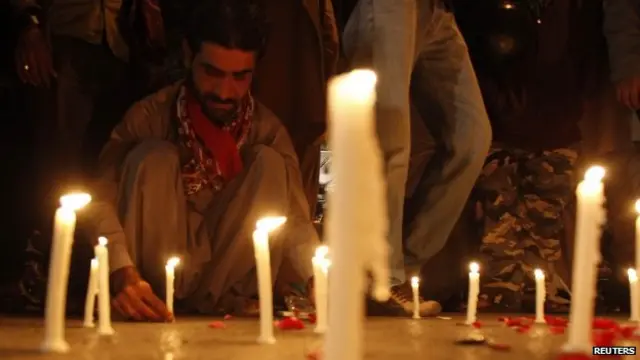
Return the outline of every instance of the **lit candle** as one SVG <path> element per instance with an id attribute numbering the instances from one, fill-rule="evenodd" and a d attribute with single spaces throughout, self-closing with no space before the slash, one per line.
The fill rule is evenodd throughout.
<path id="1" fill-rule="evenodd" d="M 41 349 L 46 352 L 64 353 L 69 351 L 69 346 L 65 339 L 65 318 L 67 289 L 71 255 L 76 223 L 76 212 L 88 204 L 91 200 L 91 195 L 79 193 L 66 195 L 60 198 L 60 206 L 55 213 L 54 228 L 47 289 L 45 316 L 45 337 Z"/>
<path id="2" fill-rule="evenodd" d="M 630 308 L 631 312 L 630 317 L 630 321 L 636 322 L 640 321 L 640 312 L 639 314 L 640 307 L 640 303 L 638 303 L 638 279 L 636 270 L 631 267 L 628 271 L 628 275 L 630 290 Z"/>
<path id="3" fill-rule="evenodd" d="M 477 321 L 477 305 L 479 293 L 479 265 L 473 261 L 469 266 L 470 271 L 469 274 L 469 287 L 468 294 L 467 317 L 466 324 L 471 325 Z"/>
<path id="4" fill-rule="evenodd" d="M 635 229 L 636 233 L 635 238 L 635 274 L 640 273 L 640 200 L 637 200 L 635 204 L 635 209 L 638 214 L 636 218 Z M 635 281 L 634 285 L 629 285 L 633 286 L 630 290 L 631 294 L 636 293 L 635 297 L 632 297 L 631 308 L 631 321 L 640 322 L 640 300 L 637 295 L 640 294 L 640 282 Z M 634 317 L 634 309 L 636 314 Z"/>
<path id="5" fill-rule="evenodd" d="M 599 251 L 601 228 L 605 220 L 605 213 L 603 208 L 604 198 L 602 180 L 606 172 L 602 167 L 594 166 L 587 170 L 584 179 L 578 186 L 576 191 L 577 201 L 575 244 L 572 275 L 572 290 L 568 342 L 563 348 L 564 352 L 590 354 L 592 350 L 592 325 L 596 295 L 597 265 L 600 260 Z"/>
<path id="6" fill-rule="evenodd" d="M 165 267 L 166 273 L 166 305 L 169 312 L 173 314 L 174 310 L 174 294 L 175 272 L 175 267 L 180 263 L 180 259 L 176 257 L 171 257 L 167 262 Z"/>
<path id="7" fill-rule="evenodd" d="M 536 285 L 536 317 L 535 322 L 541 324 L 546 323 L 544 316 L 544 307 L 546 296 L 545 273 L 540 269 L 535 269 L 534 273 Z"/>
<path id="8" fill-rule="evenodd" d="M 366 270 L 370 270 L 373 278 L 372 295 L 380 301 L 389 295 L 389 284 L 387 246 L 386 239 L 388 224 L 382 160 L 375 129 L 376 74 L 368 70 L 355 70 L 333 78 L 329 83 L 328 94 L 329 146 L 332 152 L 332 191 L 328 194 L 326 236 L 331 254 L 331 277 L 328 294 L 328 329 L 324 346 L 324 354 L 327 359 L 338 360 L 358 360 L 363 358 L 364 306 Z"/>
<path id="9" fill-rule="evenodd" d="M 100 237 L 97 244 L 94 248 L 95 255 L 98 260 L 98 282 L 99 286 L 98 297 L 98 308 L 99 312 L 98 329 L 98 333 L 101 335 L 114 335 L 114 330 L 111 324 L 110 299 L 109 280 L 109 258 L 107 246 L 108 240 L 104 237 Z"/>
<path id="10" fill-rule="evenodd" d="M 89 279 L 88 283 L 85 303 L 84 318 L 83 326 L 88 328 L 92 328 L 95 326 L 94 321 L 95 302 L 95 298 L 98 293 L 98 273 L 99 267 L 98 260 L 95 258 L 91 260 Z"/>
<path id="11" fill-rule="evenodd" d="M 255 256 L 259 290 L 260 320 L 260 335 L 257 342 L 264 344 L 271 344 L 275 343 L 275 338 L 273 332 L 273 306 L 271 268 L 269 242 L 269 233 L 279 227 L 286 222 L 286 217 L 269 217 L 260 219 L 257 223 L 256 229 L 253 234 L 254 252 Z"/>
<path id="12" fill-rule="evenodd" d="M 328 246 L 321 246 L 316 249 L 315 255 L 312 260 L 314 275 L 314 290 L 316 310 L 316 322 L 315 333 L 323 333 L 327 330 L 328 292 L 328 270 L 330 266 L 330 261 L 327 257 L 328 251 Z"/>
<path id="13" fill-rule="evenodd" d="M 413 295 L 413 318 L 415 319 L 419 319 L 421 318 L 419 308 L 420 301 L 419 300 L 419 281 L 420 283 L 419 277 L 415 276 L 414 275 L 411 279 L 411 284 Z"/>

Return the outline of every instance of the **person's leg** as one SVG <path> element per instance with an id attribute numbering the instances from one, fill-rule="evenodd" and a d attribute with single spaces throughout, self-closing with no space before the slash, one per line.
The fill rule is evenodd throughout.
<path id="1" fill-rule="evenodd" d="M 482 257 L 482 267 L 481 272 L 483 276 L 481 294 L 481 307 L 496 306 L 518 311 L 524 276 L 520 265 L 523 261 L 524 253 L 521 240 L 524 235 L 522 226 L 525 209 L 523 203 L 520 199 L 520 187 L 521 179 L 519 175 L 520 162 L 527 153 L 515 149 L 497 148 L 491 151 L 476 186 L 482 210 L 481 215 L 484 222 L 484 227 L 480 249 Z"/>
<path id="2" fill-rule="evenodd" d="M 533 289 L 534 279 L 533 270 L 537 267 L 545 271 L 548 291 L 547 296 L 551 305 L 568 305 L 568 300 L 558 296 L 559 291 L 569 290 L 566 285 L 568 279 L 563 279 L 559 271 L 561 267 L 562 255 L 562 241 L 565 241 L 565 220 L 563 213 L 574 197 L 574 168 L 578 155 L 574 149 L 562 148 L 533 154 L 529 160 L 522 166 L 522 188 L 527 222 L 523 224 L 530 233 L 522 247 L 525 249 L 524 260 L 525 271 L 529 279 L 529 287 Z"/>
<path id="3" fill-rule="evenodd" d="M 418 56 L 411 83 L 411 98 L 437 144 L 436 150 L 413 197 L 422 201 L 422 205 L 410 225 L 405 247 L 407 255 L 406 261 L 409 266 L 422 264 L 442 249 L 463 209 L 480 172 L 491 142 L 490 124 L 465 42 L 458 29 L 452 14 L 440 3 L 433 8 L 433 19 L 422 31 Z"/>
<path id="4" fill-rule="evenodd" d="M 180 160 L 177 147 L 171 143 L 157 140 L 147 140 L 136 147 L 128 154 L 123 164 L 118 200 L 118 214 L 126 236 L 128 251 L 134 264 L 138 269 L 142 277 L 151 284 L 155 291 L 162 293 L 164 286 L 164 269 L 167 259 L 173 256 L 181 256 L 181 261 L 176 290 L 176 297 L 180 298 L 189 294 L 197 283 L 203 264 L 210 260 L 210 246 L 207 234 L 198 230 L 202 221 L 202 213 L 212 198 L 211 194 L 204 191 L 191 198 L 189 204 L 185 196 L 181 178 Z"/>
<path id="5" fill-rule="evenodd" d="M 257 221 L 262 217 L 272 215 L 278 216 L 283 215 L 288 216 L 288 220 L 279 231 L 274 232 L 270 241 L 272 273 L 272 279 L 275 283 L 281 278 L 279 271 L 284 259 L 290 261 L 300 280 L 305 281 L 311 277 L 310 260 L 319 242 L 317 234 L 308 219 L 297 219 L 294 214 L 289 214 L 289 204 L 290 192 L 288 187 L 285 160 L 273 149 L 263 145 L 256 145 L 243 151 L 245 171 L 231 182 L 213 199 L 211 207 L 205 211 L 206 227 L 212 240 L 211 260 L 205 267 L 201 283 L 194 295 L 189 297 L 188 302 L 194 308 L 203 313 L 217 312 L 219 306 L 224 306 L 224 299 L 230 292 L 240 297 L 248 297 L 257 295 L 255 280 L 255 263 L 254 250 L 251 239 Z"/>
<path id="6" fill-rule="evenodd" d="M 353 67 L 373 68 L 377 74 L 377 100 L 376 117 L 377 133 L 384 160 L 389 224 L 390 270 L 393 285 L 402 284 L 406 280 L 402 247 L 402 227 L 405 190 L 408 174 L 410 147 L 410 122 L 409 87 L 414 61 L 417 13 L 415 0 L 390 1 L 378 0 L 360 0 L 353 12 L 346 26 L 343 39 L 346 56 Z"/>

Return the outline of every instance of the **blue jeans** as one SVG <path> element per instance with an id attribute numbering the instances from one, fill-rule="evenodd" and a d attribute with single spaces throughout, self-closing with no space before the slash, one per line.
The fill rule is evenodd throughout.
<path id="1" fill-rule="evenodd" d="M 463 208 L 480 172 L 491 143 L 491 128 L 482 97 L 466 46 L 453 17 L 441 0 L 360 0 L 346 26 L 343 39 L 345 52 L 353 67 L 372 67 L 378 73 L 377 107 L 377 133 L 385 159 L 388 204 L 390 260 L 392 284 L 405 282 L 407 267 L 420 266 L 443 248 Z M 403 210 L 411 156 L 417 156 L 424 167 L 412 189 L 414 200 L 419 196 L 420 206 L 411 224 L 403 246 Z M 413 104 L 429 136 L 412 149 L 410 102 Z"/>

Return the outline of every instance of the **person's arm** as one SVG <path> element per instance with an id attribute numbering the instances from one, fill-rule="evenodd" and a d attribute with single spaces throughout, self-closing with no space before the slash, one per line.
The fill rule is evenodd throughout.
<path id="1" fill-rule="evenodd" d="M 321 14 L 322 34 L 324 61 L 324 70 L 325 80 L 328 80 L 332 76 L 336 74 L 340 51 L 339 36 L 334 8 L 331 0 L 319 0 L 324 2 L 323 8 L 323 13 Z"/>
<path id="2" fill-rule="evenodd" d="M 612 78 L 616 83 L 627 78 L 640 76 L 640 0 L 604 0 L 604 33 L 608 42 L 612 73 Z"/>
<path id="3" fill-rule="evenodd" d="M 116 204 L 121 165 L 129 152 L 141 139 L 151 136 L 150 132 L 149 119 L 153 110 L 149 105 L 149 101 L 144 100 L 135 104 L 128 110 L 123 119 L 113 130 L 109 140 L 102 150 L 99 160 L 99 175 L 96 181 L 91 186 L 92 195 L 94 199 L 89 207 L 85 210 L 87 220 L 96 236 L 105 236 L 109 241 L 109 263 L 111 273 L 125 267 L 132 267 L 133 263 L 128 252 L 124 231 L 116 211 Z"/>

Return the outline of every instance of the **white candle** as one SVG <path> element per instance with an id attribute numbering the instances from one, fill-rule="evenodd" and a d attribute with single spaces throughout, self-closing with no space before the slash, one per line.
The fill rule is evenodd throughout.
<path id="1" fill-rule="evenodd" d="M 415 276 L 414 275 L 411 279 L 411 284 L 413 296 L 413 318 L 415 319 L 419 319 L 421 318 L 419 308 L 420 303 L 419 298 L 419 281 L 420 283 L 419 277 Z"/>
<path id="2" fill-rule="evenodd" d="M 640 321 L 640 304 L 638 301 L 638 278 L 636 270 L 631 267 L 628 271 L 628 275 L 630 290 L 630 308 L 631 312 L 630 317 L 630 321 L 635 322 Z"/>
<path id="3" fill-rule="evenodd" d="M 260 219 L 257 223 L 256 229 L 253 234 L 254 252 L 255 256 L 259 290 L 260 320 L 260 335 L 257 342 L 264 344 L 271 344 L 275 343 L 275 339 L 273 331 L 273 302 L 271 268 L 269 242 L 269 233 L 277 228 L 286 222 L 286 217 L 269 217 Z"/>
<path id="4" fill-rule="evenodd" d="M 536 317 L 535 322 L 541 324 L 546 323 L 544 316 L 544 307 L 546 296 L 545 273 L 540 269 L 535 269 L 534 272 L 536 287 Z"/>
<path id="5" fill-rule="evenodd" d="M 312 260 L 314 275 L 314 290 L 316 310 L 316 322 L 315 333 L 323 333 L 327 330 L 328 294 L 328 270 L 330 266 L 330 261 L 327 257 L 328 251 L 328 246 L 321 246 L 316 249 L 315 255 Z"/>
<path id="6" fill-rule="evenodd" d="M 479 265 L 473 261 L 469 266 L 470 271 L 469 274 L 469 289 L 468 296 L 467 315 L 466 324 L 471 325 L 477 321 L 477 307 L 479 292 Z"/>
<path id="7" fill-rule="evenodd" d="M 175 272 L 175 267 L 180 263 L 180 259 L 176 257 L 171 257 L 167 262 L 165 267 L 166 275 L 166 305 L 169 312 L 173 314 L 174 310 L 174 294 Z"/>
<path id="8" fill-rule="evenodd" d="M 85 303 L 84 318 L 83 326 L 88 328 L 92 328 L 95 326 L 94 322 L 95 300 L 96 296 L 98 293 L 98 271 L 99 269 L 98 260 L 95 258 L 91 260 L 90 269 L 89 279 L 88 283 Z"/>
<path id="9" fill-rule="evenodd" d="M 635 270 L 636 276 L 640 271 L 640 200 L 637 200 L 635 204 L 635 209 L 638 214 L 636 218 L 635 227 Z M 636 293 L 635 297 L 632 297 L 631 308 L 631 321 L 640 322 L 640 300 L 637 295 L 640 294 L 640 282 L 636 281 L 630 291 L 631 294 Z M 634 311 L 636 315 L 634 317 Z"/>
<path id="10" fill-rule="evenodd" d="M 45 336 L 41 348 L 45 352 L 65 353 L 69 351 L 69 346 L 65 339 L 65 318 L 67 290 L 71 255 L 76 223 L 76 212 L 88 204 L 91 200 L 90 195 L 78 193 L 66 195 L 60 198 L 61 207 L 57 209 L 55 214 L 54 229 L 48 279 L 45 315 Z"/>
<path id="11" fill-rule="evenodd" d="M 386 252 L 386 239 L 388 224 L 383 176 L 382 157 L 376 136 L 374 110 L 376 98 L 376 74 L 367 70 L 355 70 L 333 78 L 330 82 L 328 92 L 329 146 L 332 152 L 332 176 L 333 190 L 328 194 L 327 225 L 326 234 L 331 255 L 331 278 L 329 285 L 328 329 L 325 344 L 324 355 L 329 360 L 360 360 L 363 356 L 363 342 L 364 306 L 366 270 L 370 270 L 373 276 L 372 295 L 382 301 L 389 293 L 388 259 Z"/>
<path id="12" fill-rule="evenodd" d="M 597 271 L 596 267 L 599 260 L 599 248 L 601 233 L 601 227 L 605 220 L 603 186 L 602 180 L 606 172 L 602 167 L 594 166 L 585 173 L 585 177 L 576 190 L 577 200 L 577 208 L 575 241 L 572 277 L 572 290 L 568 342 L 563 348 L 564 352 L 590 354 L 592 350 L 592 324 L 594 313 L 596 290 Z"/>
<path id="13" fill-rule="evenodd" d="M 99 290 L 98 293 L 98 308 L 99 312 L 98 331 L 99 335 L 112 335 L 115 333 L 111 324 L 110 299 L 109 276 L 109 258 L 107 246 L 108 241 L 105 237 L 101 237 L 98 239 L 98 243 L 94 248 L 95 256 L 97 257 L 99 266 L 98 277 Z"/>

